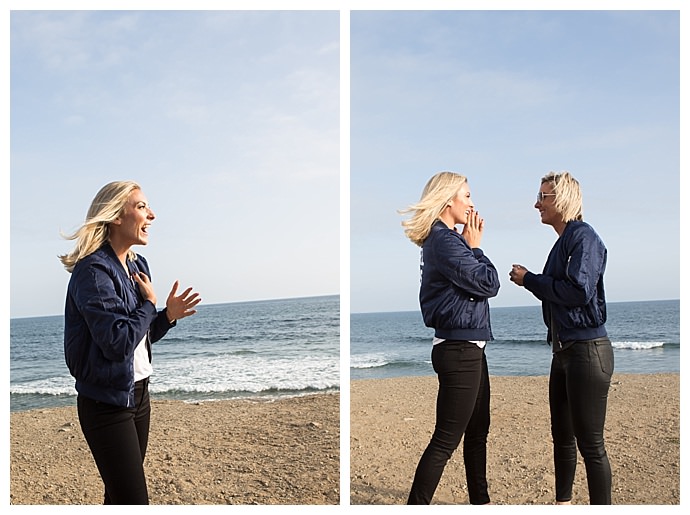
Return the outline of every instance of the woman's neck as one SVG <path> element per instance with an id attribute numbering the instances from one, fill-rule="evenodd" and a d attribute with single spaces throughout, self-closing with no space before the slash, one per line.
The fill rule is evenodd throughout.
<path id="1" fill-rule="evenodd" d="M 450 230 L 454 229 L 455 227 L 454 219 L 446 211 L 439 216 L 438 220 L 442 221 Z"/>
<path id="2" fill-rule="evenodd" d="M 562 235 L 567 225 L 567 222 L 562 221 L 555 224 L 553 224 L 553 227 L 557 233 L 559 237 Z"/>

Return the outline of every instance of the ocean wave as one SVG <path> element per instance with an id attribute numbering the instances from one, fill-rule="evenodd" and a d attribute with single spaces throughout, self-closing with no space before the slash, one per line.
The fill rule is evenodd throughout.
<path id="1" fill-rule="evenodd" d="M 352 356 L 350 362 L 350 370 L 357 370 L 380 369 L 382 368 L 405 370 L 409 368 L 417 368 L 421 366 L 425 367 L 431 364 L 431 360 L 421 359 L 408 359 L 391 357 L 387 358 L 382 355 L 360 355 L 356 356 Z"/>
<path id="2" fill-rule="evenodd" d="M 300 391 L 304 394 L 339 390 L 340 386 L 338 379 L 315 378 L 308 384 L 304 381 L 296 381 L 276 380 L 272 386 L 268 384 L 263 385 L 248 383 L 237 383 L 233 385 L 216 383 L 211 385 L 205 384 L 192 384 L 173 386 L 156 384 L 154 380 L 150 384 L 150 391 L 152 395 L 173 399 L 198 398 L 226 398 L 264 396 L 279 395 L 277 396 L 294 395 Z M 77 396 L 73 381 L 68 385 L 42 386 L 37 384 L 13 385 L 10 389 L 11 397 L 62 397 L 71 398 Z"/>
<path id="3" fill-rule="evenodd" d="M 626 341 L 619 342 L 611 342 L 614 349 L 646 350 L 659 348 L 664 346 L 664 342 L 658 341 L 648 342 Z"/>
<path id="4" fill-rule="evenodd" d="M 612 341 L 612 345 L 614 349 L 622 349 L 645 350 L 654 349 L 666 346 L 678 346 L 678 344 L 674 344 L 662 341 Z M 536 345 L 541 346 L 548 345 L 547 340 L 521 339 L 502 340 L 498 339 L 490 342 L 490 346 L 511 345 L 521 346 L 526 345 Z"/>
<path id="5" fill-rule="evenodd" d="M 259 392 L 272 389 L 285 390 L 301 390 L 305 388 L 323 389 L 338 386 L 340 366 L 338 357 L 308 356 L 297 359 L 285 358 L 267 358 L 249 354 L 219 357 L 207 356 L 197 356 L 189 359 L 173 362 L 167 362 L 155 365 L 151 385 L 151 392 L 180 390 L 202 392 Z"/>
<path id="6" fill-rule="evenodd" d="M 368 354 L 363 355 L 354 355 L 350 357 L 350 369 L 363 369 L 383 367 L 390 364 L 390 360 L 386 358 L 383 354 Z"/>
<path id="7" fill-rule="evenodd" d="M 300 397 L 317 394 L 339 392 L 339 386 L 332 386 L 327 388 L 316 388 L 310 387 L 296 390 L 294 389 L 282 389 L 272 388 L 256 392 L 242 391 L 207 392 L 185 391 L 178 390 L 170 391 L 152 392 L 153 399 L 170 400 L 180 400 L 187 403 L 210 402 L 229 400 L 247 400 L 270 401 L 287 398 Z"/>
<path id="8" fill-rule="evenodd" d="M 223 357 L 206 355 L 202 356 L 193 356 L 183 360 L 176 360 L 154 363 L 154 372 L 151 378 L 150 389 L 152 393 L 178 392 L 199 393 L 254 393 L 270 391 L 300 391 L 306 389 L 322 390 L 340 387 L 340 363 L 338 357 L 321 357 L 315 356 L 298 359 L 283 358 L 265 359 L 252 354 L 235 353 Z M 64 376 L 47 378 L 10 384 L 10 395 L 75 395 L 75 381 L 68 373 Z"/>
<path id="9" fill-rule="evenodd" d="M 263 391 L 256 392 L 238 391 L 206 392 L 175 390 L 155 392 L 151 392 L 152 400 L 174 400 L 189 403 L 214 402 L 228 400 L 245 400 L 269 402 L 287 398 L 300 397 L 317 394 L 336 393 L 341 390 L 337 385 L 326 388 L 320 388 L 308 387 L 296 390 L 271 388 Z M 20 393 L 12 392 L 10 397 L 11 401 L 10 412 L 16 412 L 34 409 L 51 408 L 76 405 L 76 391 L 69 394 L 63 393 L 27 392 Z"/>
<path id="10" fill-rule="evenodd" d="M 257 382 L 249 380 L 219 381 L 203 384 L 195 383 L 173 386 L 169 383 L 158 383 L 151 381 L 150 386 L 151 394 L 254 394 L 277 391 L 325 390 L 339 388 L 340 382 L 337 378 L 327 377 L 312 377 L 308 379 L 292 380 L 285 378 L 276 378 L 272 381 L 265 381 Z"/>
<path id="11" fill-rule="evenodd" d="M 74 386 L 75 381 L 70 375 L 63 377 L 56 377 L 21 383 L 10 384 L 10 394 L 15 395 L 32 394 L 53 396 L 66 395 L 77 395 Z"/>

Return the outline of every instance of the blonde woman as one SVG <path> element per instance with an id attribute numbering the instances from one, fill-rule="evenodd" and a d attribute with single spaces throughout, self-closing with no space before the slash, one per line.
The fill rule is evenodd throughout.
<path id="1" fill-rule="evenodd" d="M 402 212 L 413 215 L 403 223 L 407 237 L 421 248 L 421 282 L 419 300 L 425 324 L 435 330 L 432 349 L 432 362 L 439 384 L 436 407 L 436 423 L 434 433 L 418 464 L 407 504 L 430 504 L 447 462 L 464 436 L 463 453 L 470 504 L 490 504 L 486 474 L 486 445 L 489 428 L 490 384 L 484 347 L 486 342 L 493 339 L 490 324 L 488 299 L 497 295 L 500 286 L 496 269 L 480 248 L 485 222 L 475 210 L 467 180 L 464 176 L 451 172 L 440 172 L 432 177 L 425 186 L 420 201 Z M 456 228 L 457 224 L 464 226 L 460 232 Z"/>
<path id="2" fill-rule="evenodd" d="M 165 310 L 157 311 L 155 294 L 147 261 L 132 251 L 131 246 L 148 244 L 149 229 L 155 217 L 139 185 L 130 181 L 108 183 L 100 190 L 93 201 L 81 228 L 66 238 L 76 240 L 75 250 L 59 258 L 70 275 L 65 308 L 64 344 L 66 363 L 76 382 L 78 415 L 83 432 L 105 486 L 104 504 L 148 504 L 148 494 L 143 465 L 148 439 L 150 416 L 148 381 L 152 372 L 151 357 L 151 344 L 163 337 L 178 320 L 194 314 L 194 307 L 202 300 L 189 288 L 177 296 L 178 282 L 174 284 L 167 298 Z"/>
<path id="3" fill-rule="evenodd" d="M 547 338 L 552 347 L 552 360 L 549 383 L 549 396 L 555 468 L 556 504 L 570 504 L 579 448 L 584 460 L 591 504 L 611 504 L 611 471 L 603 436 L 609 387 L 614 365 L 613 350 L 605 329 L 606 307 L 603 278 L 607 259 L 606 247 L 593 228 L 583 221 L 580 185 L 569 172 L 551 172 L 542 178 L 535 208 L 539 210 L 542 223 L 553 227 L 558 236 L 541 274 L 530 273 L 523 265 L 513 265 L 510 275 L 511 281 L 533 293 L 542 303 L 543 318 L 547 329 Z"/>

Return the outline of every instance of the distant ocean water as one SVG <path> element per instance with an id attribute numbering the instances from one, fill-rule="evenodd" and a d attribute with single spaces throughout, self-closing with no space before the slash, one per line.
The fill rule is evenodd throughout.
<path id="1" fill-rule="evenodd" d="M 153 347 L 153 373 L 150 386 L 152 399 L 210 400 L 253 397 L 273 398 L 339 390 L 340 304 L 338 295 L 331 296 L 209 305 L 198 305 L 198 314 L 184 319 Z M 10 319 L 10 410 L 15 411 L 77 404 L 73 380 L 64 361 L 63 340 L 64 320 L 62 316 Z"/>
<path id="2" fill-rule="evenodd" d="M 425 327 L 419 311 L 405 312 L 352 314 L 350 321 L 350 379 L 361 379 L 424 375 L 434 375 L 430 360 L 432 346 L 433 330 Z M 607 305 L 608 318 L 606 327 L 614 349 L 615 373 L 643 373 L 680 372 L 680 300 L 660 301 L 611 303 Z M 546 329 L 543 322 L 540 306 L 491 308 L 492 331 L 495 339 L 487 344 L 486 351 L 490 376 L 523 376 L 548 375 L 551 358 L 550 348 L 546 343 Z"/>

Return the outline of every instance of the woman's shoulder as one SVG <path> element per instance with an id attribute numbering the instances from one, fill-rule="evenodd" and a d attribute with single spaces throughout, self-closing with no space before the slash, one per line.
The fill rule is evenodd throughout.
<path id="1" fill-rule="evenodd" d="M 76 264 L 73 271 L 73 275 L 95 267 L 98 268 L 104 268 L 108 269 L 114 266 L 113 260 L 104 246 L 79 260 Z"/>
<path id="2" fill-rule="evenodd" d="M 425 243 L 425 247 L 434 249 L 434 251 L 441 249 L 446 252 L 450 249 L 455 249 L 458 251 L 471 250 L 461 233 L 454 229 L 448 228 L 445 224 L 441 223 L 434 226 L 434 227 L 429 237 Z"/>
<path id="3" fill-rule="evenodd" d="M 449 228 L 446 224 L 439 220 L 433 224 L 428 237 L 427 240 L 432 241 L 437 241 L 440 239 L 456 238 L 460 234 L 454 229 Z"/>
<path id="4" fill-rule="evenodd" d="M 598 234 L 592 226 L 586 222 L 582 221 L 572 221 L 568 223 L 568 234 L 571 238 L 583 240 L 589 240 L 596 241 L 603 245 L 603 242 Z"/>

